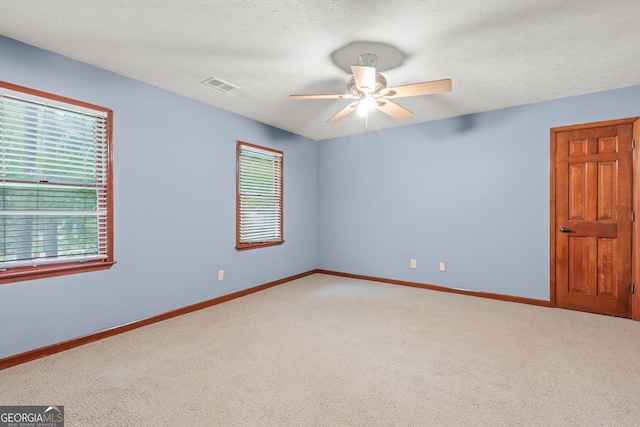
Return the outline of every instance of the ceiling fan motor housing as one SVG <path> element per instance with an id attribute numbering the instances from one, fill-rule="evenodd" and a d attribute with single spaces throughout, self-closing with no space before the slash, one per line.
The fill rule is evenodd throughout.
<path id="1" fill-rule="evenodd" d="M 383 89 L 387 87 L 387 80 L 382 74 L 376 73 L 375 84 L 375 89 L 370 93 L 379 93 Z M 347 87 L 349 92 L 354 95 L 359 96 L 363 94 L 357 87 L 354 76 L 349 81 Z"/>

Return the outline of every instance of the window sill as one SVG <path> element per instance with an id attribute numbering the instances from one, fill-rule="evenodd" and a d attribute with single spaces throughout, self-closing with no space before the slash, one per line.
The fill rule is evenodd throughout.
<path id="1" fill-rule="evenodd" d="M 4 284 L 8 283 L 51 277 L 109 269 L 116 263 L 112 261 L 93 261 L 82 263 L 72 263 L 34 267 L 16 268 L 0 272 L 0 284 Z"/>
<path id="2" fill-rule="evenodd" d="M 242 251 L 261 248 L 267 247 L 278 246 L 284 244 L 284 240 L 277 242 L 254 243 L 240 245 L 236 245 L 236 250 L 238 251 Z"/>

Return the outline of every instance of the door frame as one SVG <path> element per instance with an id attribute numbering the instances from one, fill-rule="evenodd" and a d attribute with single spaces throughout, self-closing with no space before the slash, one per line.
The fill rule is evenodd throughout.
<path id="1" fill-rule="evenodd" d="M 640 143 L 640 117 L 633 117 L 624 119 L 605 121 L 582 124 L 551 128 L 550 133 L 550 150 L 551 154 L 550 169 L 550 307 L 557 307 L 555 267 L 556 257 L 556 232 L 555 228 L 556 196 L 555 184 L 556 178 L 556 134 L 560 132 L 572 131 L 604 126 L 614 126 L 628 124 L 632 124 L 634 144 L 632 151 L 632 209 L 637 215 L 632 225 L 632 281 L 635 285 L 635 291 L 631 296 L 630 318 L 640 322 L 640 192 L 640 155 L 636 145 Z"/>

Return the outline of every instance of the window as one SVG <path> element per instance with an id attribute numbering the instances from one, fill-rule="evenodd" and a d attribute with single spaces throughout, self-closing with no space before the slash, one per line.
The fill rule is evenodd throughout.
<path id="1" fill-rule="evenodd" d="M 283 243 L 283 210 L 282 206 L 283 168 L 283 156 L 282 152 L 237 141 L 237 226 L 236 249 L 242 250 L 260 247 L 278 245 Z"/>
<path id="2" fill-rule="evenodd" d="M 0 283 L 109 268 L 113 264 L 111 146 L 110 142 L 112 113 L 109 109 L 5 83 L 0 81 Z"/>

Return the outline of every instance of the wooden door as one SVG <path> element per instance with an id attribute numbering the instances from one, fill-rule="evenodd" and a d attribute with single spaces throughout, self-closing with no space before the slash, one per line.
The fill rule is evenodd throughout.
<path id="1" fill-rule="evenodd" d="M 555 243 L 555 267 L 555 305 L 559 307 L 622 317 L 630 317 L 632 272 L 632 154 L 633 120 L 627 120 L 557 129 L 552 130 L 552 142 L 555 146 L 554 167 L 555 210 L 552 214 L 552 239 Z"/>

